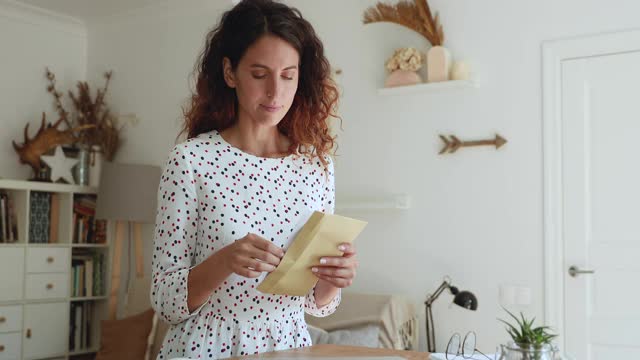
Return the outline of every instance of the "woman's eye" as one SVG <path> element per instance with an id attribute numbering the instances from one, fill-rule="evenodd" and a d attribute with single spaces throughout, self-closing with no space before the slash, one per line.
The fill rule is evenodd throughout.
<path id="1" fill-rule="evenodd" d="M 262 79 L 266 78 L 266 74 L 252 74 L 252 76 L 256 79 Z"/>
<path id="2" fill-rule="evenodd" d="M 287 74 L 283 74 L 282 77 L 283 79 L 288 80 L 292 80 L 294 79 L 294 75 Z"/>

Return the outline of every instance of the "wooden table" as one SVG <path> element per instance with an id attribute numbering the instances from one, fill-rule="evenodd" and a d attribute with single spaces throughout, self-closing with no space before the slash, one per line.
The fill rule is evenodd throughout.
<path id="1" fill-rule="evenodd" d="M 374 348 L 321 344 L 291 350 L 263 353 L 242 358 L 246 359 L 269 358 L 287 358 L 298 359 L 312 357 L 347 357 L 370 356 L 398 356 L 410 360 L 429 360 L 429 354 L 425 352 L 408 351 Z"/>

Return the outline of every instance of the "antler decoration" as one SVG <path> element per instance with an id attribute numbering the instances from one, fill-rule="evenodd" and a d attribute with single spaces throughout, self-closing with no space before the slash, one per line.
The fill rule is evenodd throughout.
<path id="1" fill-rule="evenodd" d="M 19 154 L 20 163 L 30 165 L 36 175 L 42 166 L 40 156 L 59 145 L 71 144 L 77 142 L 77 138 L 74 135 L 75 132 L 95 127 L 92 125 L 85 125 L 62 131 L 58 130 L 58 126 L 65 120 L 61 117 L 55 124 L 46 124 L 46 116 L 43 111 L 41 126 L 33 139 L 30 139 L 28 133 L 29 123 L 24 127 L 24 142 L 21 147 L 14 141 L 12 141 L 14 149 Z"/>
<path id="2" fill-rule="evenodd" d="M 419 33 L 426 38 L 429 43 L 433 46 L 439 46 L 443 45 L 444 39 L 443 27 L 440 23 L 439 16 L 437 12 L 432 16 L 427 0 L 417 0 L 413 1 L 407 0 L 403 0 L 394 5 L 391 5 L 379 2 L 373 7 L 368 8 L 365 12 L 363 18 L 363 23 L 366 24 L 378 22 L 389 22 L 404 26 Z"/>

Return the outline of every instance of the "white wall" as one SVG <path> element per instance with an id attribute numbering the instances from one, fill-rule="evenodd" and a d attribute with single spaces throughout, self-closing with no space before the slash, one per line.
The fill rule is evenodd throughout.
<path id="1" fill-rule="evenodd" d="M 475 292 L 481 305 L 476 313 L 447 305 L 452 299 L 445 293 L 434 306 L 439 350 L 453 331 L 476 330 L 480 347 L 488 352 L 507 335 L 495 318 L 504 316 L 499 306 L 498 293 L 500 284 L 515 284 L 531 288 L 532 304 L 522 310 L 541 319 L 543 313 L 541 93 L 541 42 L 550 39 L 634 28 L 640 25 L 637 15 L 640 5 L 632 0 L 615 0 L 605 3 L 593 0 L 538 1 L 488 0 L 431 0 L 431 7 L 440 11 L 449 48 L 455 57 L 470 60 L 481 84 L 476 90 L 453 90 L 396 97 L 382 97 L 375 93 L 384 80 L 383 64 L 394 48 L 411 45 L 427 50 L 424 40 L 408 30 L 391 24 L 361 25 L 362 12 L 375 0 L 327 1 L 291 0 L 315 26 L 325 44 L 331 62 L 344 71 L 340 79 L 343 95 L 340 113 L 344 120 L 339 139 L 339 156 L 336 163 L 338 202 L 349 197 L 375 197 L 397 192 L 408 193 L 413 199 L 413 208 L 406 212 L 364 212 L 347 214 L 369 220 L 369 226 L 358 241 L 361 266 L 354 290 L 385 293 L 405 293 L 420 306 L 426 294 L 436 288 L 445 274 L 451 276 L 457 286 Z M 220 9 L 229 2 L 196 0 L 188 2 L 169 0 L 149 8 L 88 24 L 89 32 L 88 75 L 95 78 L 108 67 L 115 71 L 109 100 L 117 112 L 138 114 L 140 124 L 126 129 L 125 142 L 117 161 L 162 165 L 179 128 L 180 106 L 188 94 L 188 78 L 206 31 L 218 20 Z M 510 141 L 500 152 L 484 148 L 465 150 L 450 156 L 436 155 L 441 145 L 437 135 L 453 133 L 465 139 L 491 137 L 496 131 Z M 10 132 L 17 133 L 23 122 L 14 123 Z M 147 227 L 144 233 L 150 238 L 152 229 Z"/>
<path id="2" fill-rule="evenodd" d="M 55 122 L 58 118 L 53 106 L 53 97 L 45 90 L 48 83 L 45 77 L 45 67 L 49 67 L 56 75 L 58 91 L 65 91 L 75 85 L 76 81 L 85 80 L 87 57 L 87 33 L 84 24 L 78 20 L 9 1 L 0 1 L 0 133 L 0 177 L 20 179 L 26 179 L 32 176 L 30 166 L 19 164 L 17 155 L 10 141 L 15 140 L 20 145 L 23 141 L 23 127 L 30 122 L 30 137 L 34 136 L 40 124 L 42 111 L 46 112 L 48 121 Z"/>

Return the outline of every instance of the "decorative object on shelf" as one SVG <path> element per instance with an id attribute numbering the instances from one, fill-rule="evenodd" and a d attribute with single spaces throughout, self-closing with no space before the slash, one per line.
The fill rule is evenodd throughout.
<path id="1" fill-rule="evenodd" d="M 129 226 L 133 225 L 135 250 L 135 260 L 137 277 L 144 277 L 143 245 L 141 235 L 141 223 L 155 223 L 157 200 L 157 195 L 162 169 L 156 166 L 107 163 L 103 167 L 101 175 L 96 214 L 96 219 L 112 220 L 116 222 L 115 245 L 112 262 L 111 287 L 109 298 L 109 319 L 115 319 L 117 311 L 117 298 L 120 285 L 120 264 L 124 239 L 125 225 Z M 130 277 L 128 273 L 126 288 L 128 293 Z"/>
<path id="2" fill-rule="evenodd" d="M 101 151 L 99 145 L 94 145 L 91 150 L 90 154 L 89 167 L 90 167 L 89 172 L 89 186 L 98 187 L 99 185 L 103 160 L 103 156 Z"/>
<path id="3" fill-rule="evenodd" d="M 54 156 L 47 156 L 45 155 L 41 156 L 41 160 L 51 169 L 51 174 L 50 179 L 52 182 L 56 182 L 61 179 L 65 181 L 70 184 L 74 183 L 72 168 L 78 163 L 78 160 L 69 158 L 66 157 L 61 146 L 55 147 Z"/>
<path id="4" fill-rule="evenodd" d="M 451 284 L 451 279 L 447 276 L 433 294 L 428 295 L 425 302 L 426 312 L 426 327 L 427 347 L 427 351 L 431 353 L 436 352 L 434 326 L 432 310 L 432 304 L 447 288 L 453 296 L 454 295 L 453 303 L 468 310 L 477 310 L 478 304 L 476 296 L 472 293 L 468 291 L 461 291 L 456 287 Z"/>
<path id="5" fill-rule="evenodd" d="M 41 156 L 60 145 L 74 144 L 79 139 L 73 134 L 79 131 L 83 131 L 89 128 L 89 126 L 81 126 L 75 127 L 62 131 L 58 128 L 65 118 L 61 118 L 53 124 L 46 124 L 46 116 L 43 111 L 41 125 L 35 137 L 31 139 L 29 138 L 28 123 L 24 127 L 24 141 L 21 146 L 17 145 L 15 141 L 11 141 L 15 150 L 19 156 L 20 163 L 30 165 L 33 170 L 35 178 L 39 179 L 43 165 L 41 161 Z"/>
<path id="6" fill-rule="evenodd" d="M 505 345 L 500 345 L 498 360 L 554 360 L 558 358 L 559 354 L 559 349 L 551 342 L 557 335 L 550 332 L 550 327 L 546 326 L 533 327 L 535 317 L 530 320 L 526 319 L 523 313 L 520 313 L 520 318 L 503 308 L 516 322 L 516 326 L 504 320 L 497 319 L 507 325 L 506 330 L 512 339 Z"/>
<path id="7" fill-rule="evenodd" d="M 494 139 L 487 140 L 462 141 L 454 135 L 449 135 L 449 139 L 444 135 L 439 135 L 444 143 L 444 145 L 439 154 L 451 153 L 455 153 L 459 149 L 463 147 L 484 146 L 495 146 L 496 149 L 498 149 L 508 142 L 506 139 L 497 134 L 496 134 Z"/>
<path id="8" fill-rule="evenodd" d="M 448 80 L 451 68 L 451 56 L 447 48 L 444 47 L 444 35 L 443 28 L 440 22 L 438 13 L 432 14 L 427 0 L 414 0 L 414 2 L 406 1 L 401 1 L 394 5 L 379 2 L 374 6 L 367 9 L 364 14 L 363 19 L 364 24 L 380 22 L 389 22 L 404 26 L 422 35 L 432 46 L 427 53 L 427 82 L 436 82 Z"/>
<path id="9" fill-rule="evenodd" d="M 119 134 L 123 127 L 118 125 L 117 117 L 113 116 L 105 102 L 105 98 L 112 75 L 112 71 L 104 72 L 105 83 L 103 89 L 98 89 L 94 98 L 92 98 L 89 84 L 79 80 L 76 85 L 77 89 L 77 94 L 67 91 L 73 105 L 72 119 L 69 119 L 70 112 L 66 110 L 62 104 L 62 100 L 63 94 L 57 90 L 55 86 L 56 80 L 55 76 L 47 67 L 46 72 L 46 77 L 49 82 L 47 90 L 54 98 L 54 105 L 61 119 L 66 123 L 69 128 L 76 126 L 89 126 L 88 130 L 83 132 L 78 138 L 77 143 L 87 145 L 91 151 L 97 151 L 93 149 L 99 148 L 107 161 L 112 161 L 120 145 L 120 141 Z"/>
<path id="10" fill-rule="evenodd" d="M 79 146 L 78 157 L 77 156 L 78 162 L 76 166 L 74 171 L 75 179 L 76 184 L 80 185 L 85 186 L 89 185 L 90 167 L 90 162 L 91 150 L 86 144 L 82 144 Z"/>
<path id="11" fill-rule="evenodd" d="M 448 49 L 442 46 L 432 46 L 427 53 L 427 82 L 435 82 L 448 81 L 451 69 L 451 55 Z"/>
<path id="12" fill-rule="evenodd" d="M 471 76 L 471 72 L 469 64 L 465 61 L 460 60 L 454 62 L 452 66 L 450 77 L 451 80 L 470 80 Z"/>
<path id="13" fill-rule="evenodd" d="M 417 72 L 422 66 L 425 56 L 418 50 L 411 47 L 396 49 L 394 53 L 386 62 L 385 66 L 389 74 L 386 79 L 385 83 L 385 87 L 391 87 L 411 85 L 417 84 L 422 82 L 422 79 Z"/>

